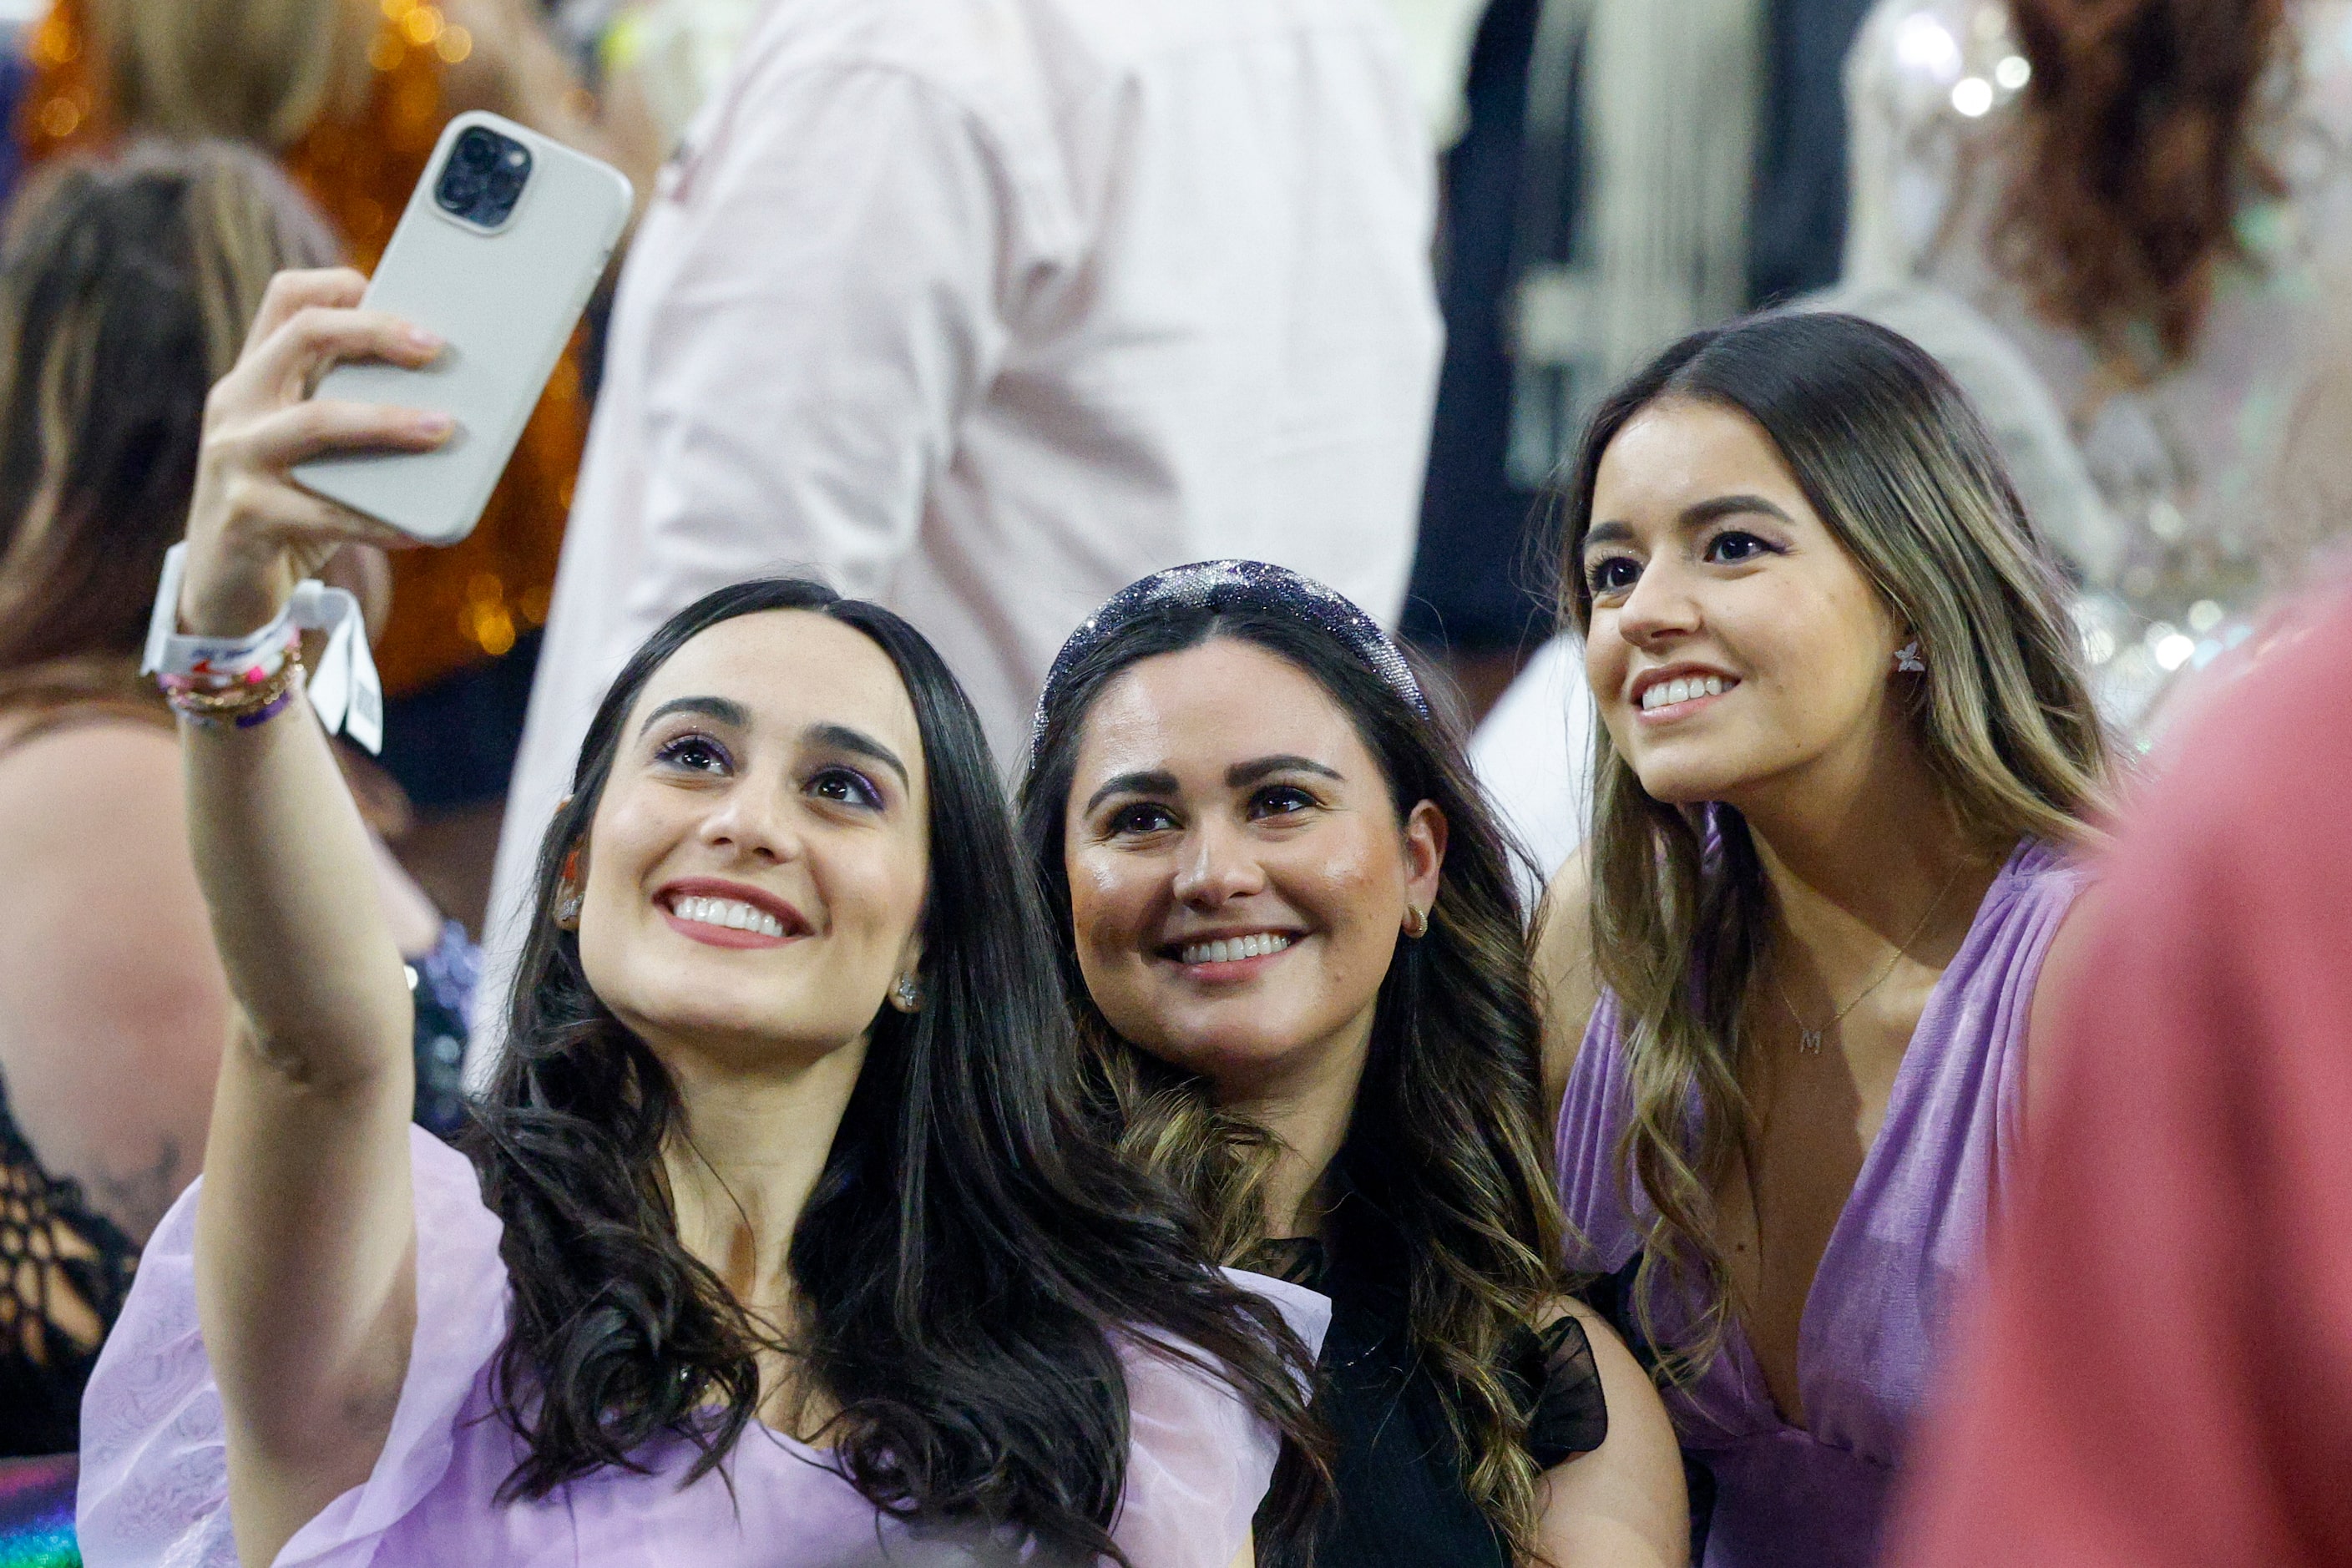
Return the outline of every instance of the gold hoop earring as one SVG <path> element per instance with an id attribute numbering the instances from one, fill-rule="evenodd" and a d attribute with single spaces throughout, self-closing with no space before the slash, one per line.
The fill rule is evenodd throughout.
<path id="1" fill-rule="evenodd" d="M 1425 935 L 1429 928 L 1429 917 L 1426 911 L 1416 906 L 1408 905 L 1402 933 L 1409 939 L 1417 940 Z"/>

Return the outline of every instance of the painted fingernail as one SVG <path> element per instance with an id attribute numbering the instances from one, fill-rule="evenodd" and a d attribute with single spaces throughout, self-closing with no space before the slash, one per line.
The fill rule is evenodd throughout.
<path id="1" fill-rule="evenodd" d="M 446 413 L 427 413 L 419 416 L 415 421 L 415 427 L 421 435 L 433 437 L 446 437 L 455 429 L 455 420 Z"/>
<path id="2" fill-rule="evenodd" d="M 426 329 L 411 326 L 406 331 L 406 337 L 413 346 L 423 352 L 437 352 L 446 346 L 446 340 Z"/>

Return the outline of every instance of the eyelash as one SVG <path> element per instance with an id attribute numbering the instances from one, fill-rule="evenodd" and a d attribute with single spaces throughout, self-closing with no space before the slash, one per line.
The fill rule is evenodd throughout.
<path id="1" fill-rule="evenodd" d="M 1107 834 L 1111 837 L 1137 836 L 1164 831 L 1175 826 L 1173 814 L 1163 805 L 1149 802 L 1134 802 L 1116 808 L 1107 823 Z M 1282 784 L 1265 787 L 1252 794 L 1247 809 L 1251 819 L 1294 815 L 1320 804 L 1311 793 L 1297 785 Z"/>
<path id="2" fill-rule="evenodd" d="M 715 773 L 732 769 L 733 762 L 726 748 L 712 737 L 698 732 L 688 732 L 666 741 L 656 752 L 656 761 L 694 773 Z M 824 798 L 866 809 L 879 809 L 885 802 L 882 793 L 870 779 L 854 770 L 837 765 L 821 768 L 807 783 L 806 790 Z M 832 782 L 845 784 L 855 794 L 848 798 L 823 795 L 824 788 Z M 698 763 L 688 759 L 696 752 L 711 759 L 709 763 Z"/>
<path id="3" fill-rule="evenodd" d="M 848 801 L 835 801 L 835 804 L 852 805 L 866 809 L 878 809 L 883 804 L 881 793 L 869 779 L 851 769 L 835 766 L 823 769 L 812 778 L 806 787 L 812 793 L 820 792 L 828 782 L 841 782 L 856 791 L 858 798 Z"/>
<path id="4" fill-rule="evenodd" d="M 732 759 L 724 746 L 709 736 L 698 732 L 689 732 L 677 736 L 663 743 L 656 752 L 656 760 L 695 772 L 710 772 L 716 770 L 684 761 L 688 752 L 699 751 L 715 758 L 719 769 L 732 768 Z"/>
<path id="5" fill-rule="evenodd" d="M 1786 553 L 1780 547 L 1749 531 L 1734 528 L 1721 531 L 1708 538 L 1701 559 L 1715 564 L 1740 565 L 1751 562 L 1759 555 Z M 1594 596 L 1629 591 L 1633 582 L 1612 583 L 1606 580 L 1611 568 L 1622 565 L 1633 566 L 1637 581 L 1640 563 L 1629 553 L 1600 557 L 1588 564 L 1586 574 L 1587 592 Z M 1753 547 L 1753 552 L 1730 561 L 1716 560 L 1716 552 L 1719 547 L 1733 540 Z"/>

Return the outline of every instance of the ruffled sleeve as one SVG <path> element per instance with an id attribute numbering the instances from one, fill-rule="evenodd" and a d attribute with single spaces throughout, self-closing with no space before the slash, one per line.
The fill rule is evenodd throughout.
<path id="1" fill-rule="evenodd" d="M 1251 1521 L 1272 1478 L 1279 1448 L 1279 1436 L 1255 1417 L 1223 1380 L 1181 1361 L 1138 1346 L 1127 1355 L 1132 1447 L 1126 1494 L 1112 1536 L 1138 1568 L 1227 1568 L 1247 1542 Z M 1285 1281 L 1237 1270 L 1226 1270 L 1230 1279 L 1272 1300 L 1310 1351 L 1318 1352 L 1330 1319 L 1329 1302 L 1321 1295 Z"/>
<path id="2" fill-rule="evenodd" d="M 176 1202 L 148 1244 L 128 1301 L 89 1384 L 84 1404 L 78 1530 L 83 1559 L 89 1568 L 238 1568 L 228 1517 L 222 1408 L 198 1324 L 194 1279 L 194 1237 L 198 1183 Z M 358 1568 L 369 1561 L 384 1532 L 412 1511 L 448 1471 L 453 1449 L 507 1331 L 508 1278 L 499 1252 L 501 1226 L 483 1204 L 471 1163 L 420 1130 L 410 1130 L 418 1243 L 418 1313 L 408 1371 L 383 1450 L 369 1479 L 333 1500 L 294 1536 L 276 1560 L 278 1568 L 308 1563 Z"/>

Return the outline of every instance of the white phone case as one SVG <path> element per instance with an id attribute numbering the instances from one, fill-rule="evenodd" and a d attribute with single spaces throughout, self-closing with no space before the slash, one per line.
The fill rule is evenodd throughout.
<path id="1" fill-rule="evenodd" d="M 447 125 L 366 290 L 364 303 L 439 333 L 450 345 L 433 364 L 417 372 L 374 363 L 338 365 L 320 381 L 317 397 L 433 409 L 452 415 L 458 428 L 447 444 L 433 452 L 341 454 L 299 464 L 293 472 L 305 486 L 431 543 L 454 543 L 472 531 L 616 243 L 630 210 L 633 188 L 620 172 L 498 116 L 470 111 Z M 478 124 L 524 144 L 532 158 L 529 177 L 508 219 L 488 231 L 441 210 L 434 193 L 458 136 Z"/>

